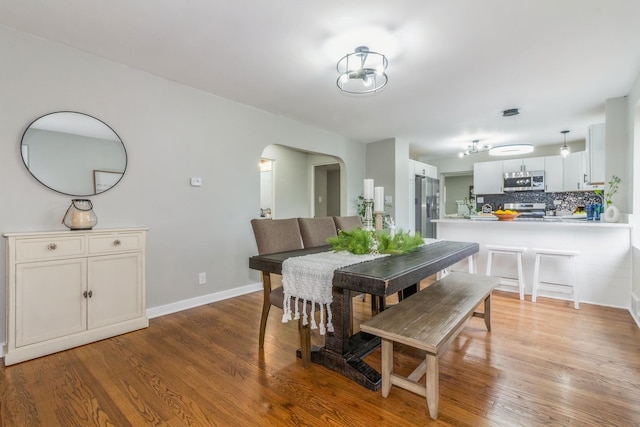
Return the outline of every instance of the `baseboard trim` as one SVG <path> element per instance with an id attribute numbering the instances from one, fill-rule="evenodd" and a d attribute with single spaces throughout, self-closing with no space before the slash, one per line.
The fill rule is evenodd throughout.
<path id="1" fill-rule="evenodd" d="M 172 303 L 165 305 L 149 308 L 145 311 L 149 319 L 166 315 L 192 308 L 227 299 L 258 291 L 263 289 L 262 283 L 258 282 L 253 284 L 205 295 Z"/>
<path id="2" fill-rule="evenodd" d="M 631 297 L 631 305 L 630 312 L 634 320 L 639 328 L 640 328 L 640 298 L 632 292 Z"/>

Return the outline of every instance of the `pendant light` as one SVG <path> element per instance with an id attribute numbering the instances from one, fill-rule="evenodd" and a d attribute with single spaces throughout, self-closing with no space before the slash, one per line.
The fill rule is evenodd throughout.
<path id="1" fill-rule="evenodd" d="M 561 149 L 560 152 L 561 156 L 564 158 L 568 157 L 570 153 L 570 150 L 566 143 L 566 135 L 571 131 L 567 130 L 564 130 L 560 132 L 564 135 L 564 144 Z"/>

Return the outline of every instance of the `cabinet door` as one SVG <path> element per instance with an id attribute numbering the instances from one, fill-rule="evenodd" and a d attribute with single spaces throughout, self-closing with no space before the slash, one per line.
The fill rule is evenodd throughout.
<path id="1" fill-rule="evenodd" d="M 523 171 L 523 163 L 522 159 L 507 159 L 509 160 L 504 160 L 502 161 L 503 165 L 503 172 L 519 172 Z"/>
<path id="2" fill-rule="evenodd" d="M 88 261 L 88 290 L 92 293 L 88 301 L 88 328 L 91 329 L 141 317 L 143 313 L 143 304 L 142 285 L 143 275 L 142 257 L 141 253 L 124 254 L 90 257 Z"/>
<path id="3" fill-rule="evenodd" d="M 536 157 L 534 158 L 529 158 L 523 159 L 523 166 L 524 170 L 531 172 L 534 171 L 543 171 L 545 167 L 545 158 L 543 157 Z"/>
<path id="4" fill-rule="evenodd" d="M 544 158 L 545 184 L 545 192 L 564 192 L 563 175 L 563 158 L 559 155 L 555 156 L 548 156 Z"/>
<path id="5" fill-rule="evenodd" d="M 503 161 L 493 161 L 491 162 L 486 162 L 474 163 L 474 191 L 475 195 L 492 194 L 499 194 L 503 193 L 503 185 L 504 181 L 503 174 Z"/>
<path id="6" fill-rule="evenodd" d="M 587 182 L 597 184 L 603 184 L 605 181 L 605 142 L 606 132 L 605 123 L 589 126 L 585 144 L 586 150 L 586 168 Z"/>
<path id="7" fill-rule="evenodd" d="M 569 154 L 569 156 L 563 159 L 563 187 L 564 191 L 575 191 L 584 190 L 584 168 L 583 161 L 584 152 L 577 152 Z"/>
<path id="8" fill-rule="evenodd" d="M 15 303 L 16 311 L 16 347 L 27 345 L 79 332 L 86 330 L 86 301 L 83 294 L 86 289 L 86 260 L 83 258 L 66 260 L 25 263 L 16 265 L 16 299 Z"/>

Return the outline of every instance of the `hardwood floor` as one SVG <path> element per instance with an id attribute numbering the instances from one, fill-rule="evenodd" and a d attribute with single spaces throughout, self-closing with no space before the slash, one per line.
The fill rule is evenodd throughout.
<path id="1" fill-rule="evenodd" d="M 313 364 L 307 371 L 295 357 L 297 345 L 297 322 L 280 323 L 281 310 L 272 309 L 263 353 L 258 351 L 258 330 L 262 293 L 247 295 L 151 320 L 150 328 L 8 367 L 0 369 L 0 426 L 234 426 L 275 425 L 344 426 L 416 425 L 423 426 L 640 426 L 640 331 L 627 311 L 584 304 L 576 311 L 569 302 L 540 298 L 536 304 L 518 300 L 516 294 L 494 292 L 492 307 L 493 332 L 487 334 L 482 319 L 473 318 L 441 358 L 439 420 L 430 420 L 424 398 L 395 387 L 386 399 L 353 383 L 338 374 Z M 417 350 L 397 347 L 394 369 L 404 374 L 411 372 L 424 356 Z M 369 303 L 355 299 L 355 310 L 365 319 Z M 380 368 L 380 350 L 366 358 L 373 367 Z M 322 339 L 314 333 L 315 343 Z"/>

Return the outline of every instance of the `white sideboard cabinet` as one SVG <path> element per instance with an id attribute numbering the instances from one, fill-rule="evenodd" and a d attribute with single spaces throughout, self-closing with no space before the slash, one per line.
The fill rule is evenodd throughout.
<path id="1" fill-rule="evenodd" d="M 31 233 L 4 233 L 6 241 L 7 268 L 6 277 L 6 341 L 4 355 L 6 366 L 120 334 L 147 327 L 145 296 L 145 247 L 146 229 L 116 229 L 110 230 L 43 232 Z"/>

